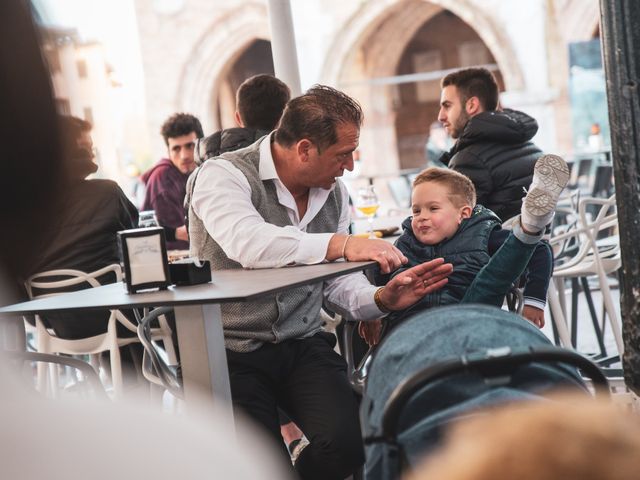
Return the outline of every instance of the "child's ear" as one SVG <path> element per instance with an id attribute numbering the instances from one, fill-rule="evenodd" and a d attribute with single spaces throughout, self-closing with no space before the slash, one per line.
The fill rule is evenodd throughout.
<path id="1" fill-rule="evenodd" d="M 471 218 L 470 217 L 472 212 L 472 208 L 470 206 L 466 205 L 467 206 L 462 207 L 460 211 L 461 219 Z"/>

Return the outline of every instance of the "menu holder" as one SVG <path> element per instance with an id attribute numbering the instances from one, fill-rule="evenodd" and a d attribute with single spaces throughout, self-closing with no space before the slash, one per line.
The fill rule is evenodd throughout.
<path id="1" fill-rule="evenodd" d="M 166 290 L 170 282 L 165 235 L 163 227 L 151 227 L 126 230 L 117 232 L 118 245 L 121 263 L 124 273 L 126 289 L 128 293 L 136 293 L 143 290 L 156 289 Z"/>

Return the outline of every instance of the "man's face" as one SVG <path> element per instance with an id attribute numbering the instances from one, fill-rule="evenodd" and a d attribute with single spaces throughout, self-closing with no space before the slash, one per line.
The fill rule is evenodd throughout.
<path id="1" fill-rule="evenodd" d="M 172 163 L 181 173 L 186 174 L 192 172 L 195 168 L 194 153 L 195 143 L 197 136 L 195 132 L 188 133 L 190 134 L 174 137 L 168 137 L 168 149 L 169 157 Z"/>
<path id="2" fill-rule="evenodd" d="M 459 138 L 470 117 L 466 110 L 466 107 L 463 103 L 460 95 L 456 86 L 452 85 L 448 85 L 442 89 L 440 102 L 441 106 L 438 115 L 438 119 L 443 125 L 450 136 L 455 139 Z"/>
<path id="3" fill-rule="evenodd" d="M 414 236 L 424 245 L 435 245 L 453 236 L 456 232 L 463 218 L 467 218 L 470 214 L 471 209 L 469 206 L 457 207 L 451 202 L 449 187 L 440 183 L 431 181 L 420 183 L 414 187 L 412 193 L 412 220 L 411 225 Z"/>
<path id="4" fill-rule="evenodd" d="M 357 149 L 359 141 L 359 128 L 357 125 L 342 123 L 337 126 L 336 131 L 338 139 L 336 143 L 326 148 L 319 154 L 316 145 L 311 147 L 308 167 L 306 172 L 306 176 L 310 187 L 318 187 L 326 189 L 330 189 L 335 182 L 337 177 L 341 177 L 344 173 L 344 169 L 352 171 L 354 167 L 353 153 Z"/>

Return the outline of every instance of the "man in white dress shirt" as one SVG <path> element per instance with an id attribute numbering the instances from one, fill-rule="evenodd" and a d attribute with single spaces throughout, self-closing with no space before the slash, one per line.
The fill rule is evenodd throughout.
<path id="1" fill-rule="evenodd" d="M 202 166 L 190 201 L 189 226 L 192 254 L 210 261 L 213 269 L 234 268 L 265 268 L 339 260 L 376 260 L 384 272 L 392 271 L 407 261 L 403 254 L 387 241 L 350 237 L 347 233 L 350 220 L 347 190 L 339 178 L 346 170 L 353 170 L 353 152 L 357 149 L 362 115 L 361 107 L 348 96 L 329 87 L 316 86 L 288 103 L 277 130 L 246 148 L 226 153 Z M 374 320 L 389 311 L 407 308 L 427 293 L 441 287 L 452 268 L 439 259 L 410 269 L 382 288 L 374 287 L 359 273 L 261 298 L 253 302 L 221 305 L 234 406 L 243 410 L 264 427 L 281 445 L 277 408 L 284 410 L 304 432 L 311 444 L 298 457 L 295 467 L 302 479 L 344 479 L 364 462 L 356 400 L 346 378 L 344 360 L 334 352 L 335 336 L 324 332 L 319 314 L 323 301 L 339 312 L 358 320 Z"/>

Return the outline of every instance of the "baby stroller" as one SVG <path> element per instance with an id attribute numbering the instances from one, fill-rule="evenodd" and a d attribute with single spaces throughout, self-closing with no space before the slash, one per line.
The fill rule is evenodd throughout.
<path id="1" fill-rule="evenodd" d="M 596 391 L 609 395 L 607 380 L 595 364 L 576 353 L 555 347 L 536 327 L 513 313 L 483 305 L 456 305 L 425 311 L 408 319 L 389 333 L 379 345 L 369 370 L 360 413 L 366 449 L 365 480 L 399 478 L 401 472 L 420 461 L 438 442 L 446 426 L 474 413 L 479 409 L 515 401 L 541 399 L 547 392 L 560 388 L 577 390 L 589 395 L 589 391 L 579 371 L 593 381 Z"/>

